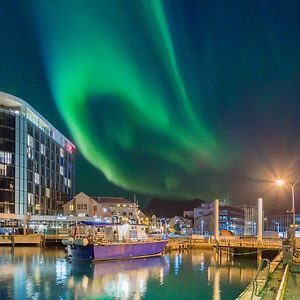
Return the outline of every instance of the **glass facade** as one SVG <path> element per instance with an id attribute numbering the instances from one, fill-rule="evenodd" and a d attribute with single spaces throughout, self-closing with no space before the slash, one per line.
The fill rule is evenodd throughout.
<path id="1" fill-rule="evenodd" d="M 68 140 L 24 101 L 8 94 L 0 93 L 0 213 L 54 215 L 62 213 L 62 204 L 73 198 L 75 189 L 75 146 Z"/>

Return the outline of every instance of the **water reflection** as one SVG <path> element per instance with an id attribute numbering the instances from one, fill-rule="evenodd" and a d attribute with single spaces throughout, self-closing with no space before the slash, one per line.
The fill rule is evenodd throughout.
<path id="1" fill-rule="evenodd" d="M 122 261 L 114 261 L 91 264 L 75 262 L 69 263 L 64 260 L 64 250 L 32 248 L 0 248 L 0 299 L 100 299 L 198 299 L 200 294 L 202 299 L 234 299 L 247 285 L 252 279 L 256 272 L 256 260 L 235 259 L 225 254 L 219 265 L 214 259 L 213 252 L 209 250 L 197 250 L 181 252 L 175 252 L 159 257 Z"/>
<path id="2" fill-rule="evenodd" d="M 68 283 L 70 288 L 74 289 L 75 298 L 79 298 L 87 296 L 94 296 L 105 295 L 112 298 L 127 299 L 133 297 L 133 299 L 141 299 L 145 294 L 147 290 L 147 282 L 151 279 L 155 279 L 160 281 L 160 285 L 164 283 L 164 278 L 167 274 L 169 269 L 165 259 L 162 257 L 155 257 L 151 258 L 119 261 L 100 262 L 93 264 L 88 264 L 81 262 L 72 262 L 72 275 L 70 278 Z"/>
<path id="3" fill-rule="evenodd" d="M 64 288 L 70 269 L 68 265 L 62 258 L 61 251 L 58 252 L 54 249 L 46 251 L 37 247 L 19 247 L 13 248 L 7 247 L 0 248 L 0 274 L 4 274 L 0 278 L 0 299 L 21 299 L 26 298 L 31 299 L 54 299 L 53 294 L 53 288 L 55 285 L 57 298 L 71 299 L 73 298 L 72 291 L 66 291 Z"/>

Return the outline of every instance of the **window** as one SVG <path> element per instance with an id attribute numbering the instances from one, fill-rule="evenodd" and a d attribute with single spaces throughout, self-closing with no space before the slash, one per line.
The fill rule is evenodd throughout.
<path id="1" fill-rule="evenodd" d="M 7 166 L 3 164 L 0 164 L 0 176 L 6 176 L 7 174 Z"/>
<path id="2" fill-rule="evenodd" d="M 62 166 L 60 166 L 60 174 L 63 175 L 64 175 L 64 170 Z"/>
<path id="3" fill-rule="evenodd" d="M 49 198 L 50 198 L 50 189 L 48 188 L 46 188 L 46 197 Z"/>
<path id="4" fill-rule="evenodd" d="M 33 147 L 33 137 L 32 136 L 28 134 L 27 137 L 27 145 Z"/>
<path id="5" fill-rule="evenodd" d="M 126 216 L 126 212 L 123 212 L 123 216 Z"/>
<path id="6" fill-rule="evenodd" d="M 68 187 L 71 188 L 71 181 L 72 180 L 68 179 Z"/>
<path id="7" fill-rule="evenodd" d="M 77 204 L 77 209 L 80 210 L 87 210 L 87 204 Z"/>
<path id="8" fill-rule="evenodd" d="M 0 151 L 0 163 L 8 164 L 12 164 L 12 153 L 11 153 Z"/>
<path id="9" fill-rule="evenodd" d="M 64 151 L 63 148 L 60 148 L 60 155 L 63 159 L 64 155 Z"/>
<path id="10" fill-rule="evenodd" d="M 42 155 L 45 155 L 45 145 L 44 144 L 40 144 L 40 151 Z"/>
<path id="11" fill-rule="evenodd" d="M 74 205 L 72 204 L 69 205 L 69 210 L 72 211 L 74 211 Z"/>
<path id="12" fill-rule="evenodd" d="M 40 209 L 40 205 L 38 204 L 35 205 L 35 210 L 39 210 Z"/>
<path id="13" fill-rule="evenodd" d="M 32 193 L 28 193 L 27 195 L 27 199 L 28 205 L 33 205 L 33 194 Z"/>
<path id="14" fill-rule="evenodd" d="M 33 149 L 29 146 L 27 146 L 27 154 L 29 159 L 33 159 Z"/>
<path id="15" fill-rule="evenodd" d="M 34 181 L 36 184 L 40 184 L 40 178 L 39 174 L 35 172 L 34 175 Z"/>

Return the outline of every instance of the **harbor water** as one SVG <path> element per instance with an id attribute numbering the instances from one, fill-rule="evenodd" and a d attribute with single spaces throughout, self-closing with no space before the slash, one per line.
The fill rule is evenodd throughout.
<path id="1" fill-rule="evenodd" d="M 215 262 L 212 250 L 187 250 L 180 252 L 173 252 L 157 257 L 119 261 L 99 262 L 94 264 L 74 262 L 70 263 L 65 260 L 63 249 L 50 248 L 46 249 L 35 247 L 1 247 L 0 252 L 0 299 L 123 299 L 175 299 L 213 299 L 218 300 L 235 299 L 250 282 L 255 275 L 257 267 L 256 261 L 252 259 L 240 258 L 233 258 L 224 253 L 220 263 Z"/>

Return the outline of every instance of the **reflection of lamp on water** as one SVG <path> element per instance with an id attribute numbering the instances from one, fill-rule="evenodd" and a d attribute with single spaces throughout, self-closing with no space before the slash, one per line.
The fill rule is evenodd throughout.
<path id="1" fill-rule="evenodd" d="M 202 219 L 201 224 L 201 235 L 204 235 L 204 222 Z"/>
<path id="2" fill-rule="evenodd" d="M 214 287 L 213 292 L 214 298 L 212 299 L 216 300 L 220 300 L 221 299 L 220 296 L 220 271 L 219 269 L 215 269 L 214 276 Z"/>

